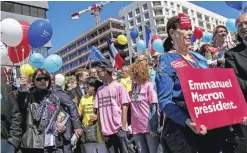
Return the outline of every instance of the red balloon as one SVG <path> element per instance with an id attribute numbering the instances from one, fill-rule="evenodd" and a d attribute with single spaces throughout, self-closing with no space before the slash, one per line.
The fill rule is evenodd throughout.
<path id="1" fill-rule="evenodd" d="M 28 32 L 30 25 L 30 24 L 25 21 L 20 21 L 22 20 L 18 21 L 21 25 L 23 32 L 23 38 L 21 42 L 18 46 L 14 47 L 8 47 L 8 52 L 10 60 L 14 63 L 19 63 L 21 62 L 29 56 L 31 49 L 31 47 L 28 42 Z"/>
<path id="2" fill-rule="evenodd" d="M 151 51 L 151 52 L 152 57 L 155 53 L 155 51 L 152 46 Z"/>
<path id="3" fill-rule="evenodd" d="M 152 44 L 154 40 L 159 39 L 163 39 L 158 35 L 156 35 L 152 37 L 151 40 L 151 44 Z"/>
<path id="4" fill-rule="evenodd" d="M 23 38 L 21 42 L 21 44 L 29 44 L 28 41 L 28 31 L 30 27 L 30 24 L 25 21 L 19 20 L 18 22 L 20 23 L 23 31 Z"/>
<path id="5" fill-rule="evenodd" d="M 13 47 L 8 47 L 8 53 L 10 60 L 14 63 L 19 63 L 26 59 L 29 55 L 31 50 L 31 46 L 29 44 L 25 44 L 27 45 L 20 43 L 22 44 L 17 45 L 19 46 Z"/>
<path id="6" fill-rule="evenodd" d="M 196 39 L 201 39 L 203 36 L 203 32 L 204 30 L 200 27 L 196 27 L 194 31 L 194 35 Z"/>

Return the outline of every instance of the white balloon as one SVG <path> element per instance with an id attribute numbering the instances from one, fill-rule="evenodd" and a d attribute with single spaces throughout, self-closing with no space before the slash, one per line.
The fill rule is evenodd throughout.
<path id="1" fill-rule="evenodd" d="M 1 41 L 5 43 L 8 46 L 14 47 L 18 46 L 21 42 L 23 37 L 23 31 L 20 23 L 14 19 L 10 18 L 8 18 L 3 20 L 2 20 L 0 24 L 1 24 Z"/>
<path id="2" fill-rule="evenodd" d="M 56 74 L 55 77 L 55 84 L 59 86 L 62 86 L 64 84 L 65 80 L 65 79 L 64 75 L 60 74 Z"/>
<path id="3" fill-rule="evenodd" d="M 2 42 L 0 42 L 0 46 L 1 50 L 0 48 L 1 60 L 1 65 L 13 65 L 13 64 L 9 57 L 7 48 L 6 47 Z"/>

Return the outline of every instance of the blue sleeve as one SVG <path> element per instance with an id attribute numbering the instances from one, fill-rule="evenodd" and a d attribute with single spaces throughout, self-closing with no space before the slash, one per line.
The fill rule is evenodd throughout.
<path id="1" fill-rule="evenodd" d="M 181 125 L 184 126 L 185 126 L 186 119 L 190 118 L 183 112 L 183 111 L 179 106 L 172 101 L 173 97 L 173 92 L 174 82 L 171 76 L 171 75 L 168 74 L 170 70 L 163 64 L 165 63 L 160 62 L 161 66 L 158 67 L 160 67 L 159 70 L 156 75 L 156 84 L 158 97 L 159 105 L 163 112 L 176 123 Z M 166 70 L 167 68 L 167 72 Z"/>

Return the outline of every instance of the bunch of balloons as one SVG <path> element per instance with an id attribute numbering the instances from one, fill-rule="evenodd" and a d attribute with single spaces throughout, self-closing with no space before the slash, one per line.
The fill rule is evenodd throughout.
<path id="1" fill-rule="evenodd" d="M 51 26 L 49 22 L 45 20 L 38 20 L 34 21 L 31 25 L 25 21 L 18 21 L 12 18 L 8 18 L 0 21 L 1 31 L 1 43 L 0 41 L 1 49 L 1 64 L 10 65 L 14 63 L 19 63 L 23 61 L 29 57 L 29 64 L 22 64 L 20 68 L 21 73 L 27 76 L 34 72 L 35 68 L 45 68 L 51 73 L 58 71 L 62 66 L 62 58 L 57 55 L 50 55 L 45 59 L 42 54 L 38 53 L 33 53 L 31 56 L 30 53 L 32 48 L 39 48 L 43 46 L 50 41 L 53 32 Z"/>

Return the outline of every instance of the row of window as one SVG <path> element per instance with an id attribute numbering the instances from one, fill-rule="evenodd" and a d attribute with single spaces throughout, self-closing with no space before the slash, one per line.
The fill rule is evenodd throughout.
<path id="1" fill-rule="evenodd" d="M 85 56 L 81 58 L 80 59 L 73 62 L 61 68 L 60 72 L 65 72 L 74 68 L 85 62 L 87 62 L 88 58 L 88 56 Z"/>
<path id="2" fill-rule="evenodd" d="M 9 12 L 23 15 L 31 16 L 40 18 L 44 18 L 45 20 L 46 16 L 46 9 L 42 8 L 40 8 L 32 6 L 21 4 L 13 2 L 1 1 L 1 11 Z"/>

